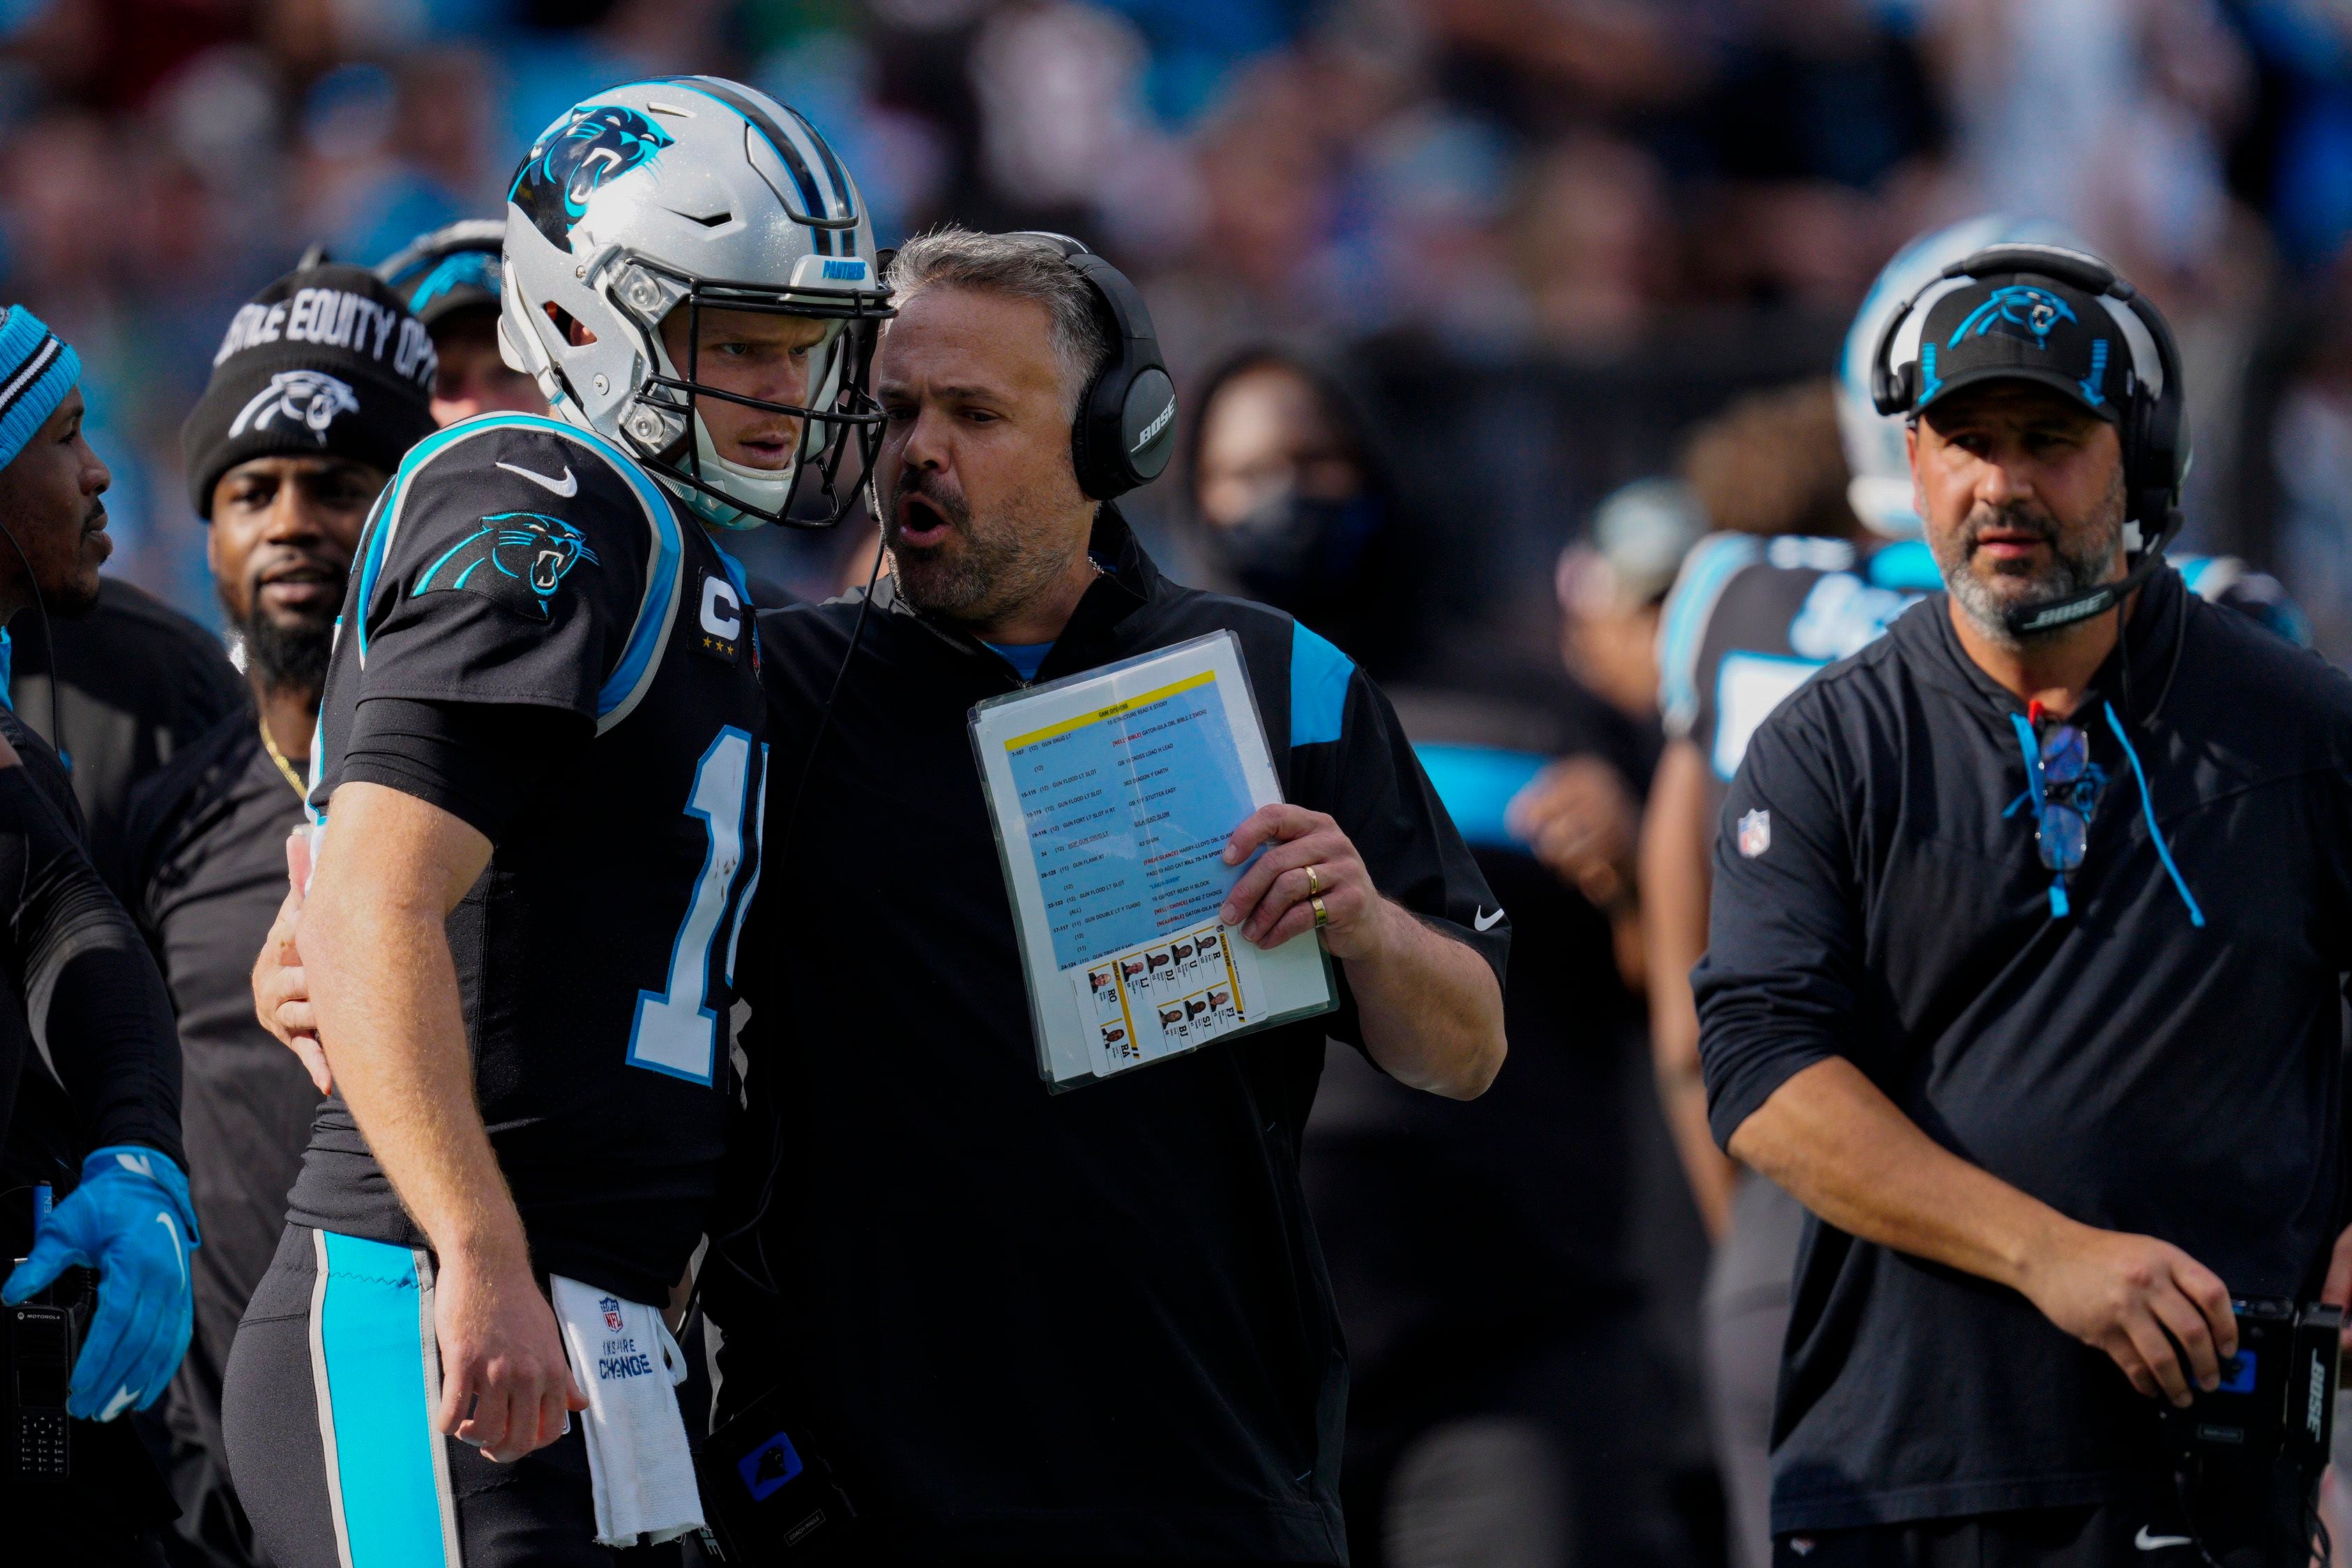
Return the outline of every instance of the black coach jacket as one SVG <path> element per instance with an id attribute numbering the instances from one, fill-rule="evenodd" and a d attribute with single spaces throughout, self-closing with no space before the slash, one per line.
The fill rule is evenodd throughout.
<path id="1" fill-rule="evenodd" d="M 972 706 L 1020 685 L 1008 662 L 979 643 L 928 622 L 886 593 L 872 606 L 811 766 L 808 748 L 861 612 L 856 598 L 761 616 L 761 657 L 776 724 L 766 861 L 739 967 L 754 1014 L 746 1036 L 754 1148 L 782 1150 L 766 1221 L 729 1251 L 750 1267 L 713 1270 L 713 1312 L 727 1334 L 724 1403 L 782 1377 L 796 1393 L 882 1551 L 891 1555 L 1345 1561 L 1336 1484 L 1345 1390 L 1345 1351 L 1297 1178 L 1297 1146 L 1329 1035 L 1361 1041 L 1355 1009 L 1226 1042 L 1060 1095 L 1040 1082 L 1011 906 L 966 726 Z M 1337 649 L 1279 612 L 1168 582 L 1107 505 L 1093 540 L 1099 577 L 1038 672 L 1045 681 L 1227 628 L 1237 634 L 1286 799 L 1337 818 L 1387 894 L 1503 969 L 1509 926 L 1423 775 L 1386 700 Z M 733 1186 L 740 1195 L 765 1177 L 762 1152 Z"/>
<path id="2" fill-rule="evenodd" d="M 1832 1054 L 1849 1057 L 1938 1143 L 2081 1222 L 2171 1240 L 2215 1270 L 2234 1295 L 2315 1300 L 2344 1209 L 2339 1052 L 2342 981 L 2352 962 L 2352 680 L 2236 612 L 2206 605 L 2166 570 L 2144 589 L 2124 641 L 2076 712 L 2105 783 L 2062 916 L 2037 854 L 2016 701 L 1966 657 L 1940 593 L 1912 608 L 1876 643 L 1810 679 L 1760 726 L 1732 786 L 1718 831 L 1710 951 L 1695 975 L 1713 1122 L 1723 1141 L 1794 1071 Z M 2104 1500 L 2145 1489 L 2154 1476 L 2156 1413 L 2103 1353 L 2076 1343 L 2013 1291 L 1846 1236 L 1814 1221 L 1801 1254 L 1775 1426 L 1773 1529 L 1781 1532 Z"/>

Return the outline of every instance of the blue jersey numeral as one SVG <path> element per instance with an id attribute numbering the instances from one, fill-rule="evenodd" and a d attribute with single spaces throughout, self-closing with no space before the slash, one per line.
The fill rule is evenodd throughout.
<path id="1" fill-rule="evenodd" d="M 640 991 L 626 1059 L 630 1064 L 708 1084 L 713 1082 L 719 1039 L 719 1015 L 709 1004 L 712 952 L 724 920 L 730 892 L 746 858 L 743 829 L 752 810 L 750 792 L 760 783 L 751 767 L 752 741 L 743 730 L 724 727 L 699 761 L 685 811 L 703 821 L 709 840 L 704 864 L 673 946 L 665 991 Z M 741 903 L 747 908 L 759 874 L 757 828 Z M 731 982 L 735 941 L 730 938 L 726 978 Z M 763 824 L 764 790 L 756 811 Z M 760 746 L 762 775 L 768 747 Z M 735 927 L 739 935 L 743 912 L 739 908 Z"/>

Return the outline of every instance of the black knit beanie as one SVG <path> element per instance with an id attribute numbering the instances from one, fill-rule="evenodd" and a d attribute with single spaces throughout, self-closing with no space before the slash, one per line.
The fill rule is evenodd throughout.
<path id="1" fill-rule="evenodd" d="M 366 463 L 391 473 L 412 445 L 435 429 L 429 400 L 437 361 L 429 334 L 394 291 L 363 267 L 322 264 L 294 271 L 274 281 L 237 311 L 216 353 L 207 389 L 183 425 L 182 442 L 193 504 L 199 516 L 210 521 L 215 486 L 230 467 L 257 457 L 284 454 L 330 455 Z"/>

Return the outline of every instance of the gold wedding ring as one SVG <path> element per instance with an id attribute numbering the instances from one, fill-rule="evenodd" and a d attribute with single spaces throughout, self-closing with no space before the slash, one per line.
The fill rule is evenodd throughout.
<path id="1" fill-rule="evenodd" d="M 1304 868 L 1308 878 L 1309 885 L 1308 891 L 1310 900 L 1318 898 L 1321 891 L 1321 885 L 1316 865 L 1308 864 Z"/>
<path id="2" fill-rule="evenodd" d="M 1309 902 L 1314 913 L 1314 925 L 1317 929 L 1324 928 L 1328 923 L 1328 910 L 1322 899 L 1318 896 L 1310 895 Z"/>

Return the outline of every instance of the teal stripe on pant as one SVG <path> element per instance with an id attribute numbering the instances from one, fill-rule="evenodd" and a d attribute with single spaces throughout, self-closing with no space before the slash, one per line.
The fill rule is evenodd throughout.
<path id="1" fill-rule="evenodd" d="M 428 1311 L 414 1252 L 404 1248 L 320 1230 L 320 1274 L 312 1327 L 323 1422 L 331 1439 L 328 1485 L 337 1495 L 340 1531 L 349 1568 L 458 1568 L 447 1546 L 451 1532 L 443 1438 L 434 1428 L 425 1357 L 434 1354 Z"/>

